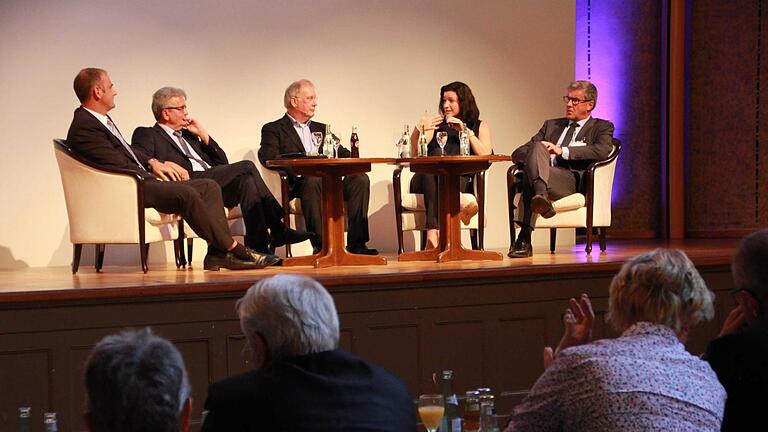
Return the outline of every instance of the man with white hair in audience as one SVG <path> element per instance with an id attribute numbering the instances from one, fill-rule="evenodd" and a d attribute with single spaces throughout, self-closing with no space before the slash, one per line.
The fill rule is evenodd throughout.
<path id="1" fill-rule="evenodd" d="M 210 386 L 205 406 L 208 413 L 202 428 L 203 432 L 274 431 L 398 431 L 414 431 L 416 423 L 413 402 L 404 384 L 392 374 L 339 349 L 339 322 L 333 299 L 321 284 L 305 276 L 285 274 L 264 279 L 252 286 L 236 304 L 241 327 L 252 353 L 255 370 L 225 379 Z"/>
<path id="2" fill-rule="evenodd" d="M 727 393 L 722 431 L 757 430 L 764 422 L 765 392 L 768 387 L 768 308 L 765 301 L 768 295 L 768 230 L 761 230 L 743 239 L 734 257 L 732 265 L 732 273 L 735 288 L 733 294 L 736 305 L 727 318 L 718 338 L 710 342 L 707 352 L 704 357 L 711 365 Z"/>
<path id="3" fill-rule="evenodd" d="M 190 386 L 181 353 L 168 341 L 155 335 L 148 328 L 137 331 L 126 331 L 103 338 L 92 350 L 85 366 L 86 403 L 85 422 L 90 432 L 186 432 L 189 428 L 191 412 Z"/>

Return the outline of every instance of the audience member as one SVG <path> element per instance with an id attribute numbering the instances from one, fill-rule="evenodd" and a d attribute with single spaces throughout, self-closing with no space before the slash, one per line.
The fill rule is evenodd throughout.
<path id="1" fill-rule="evenodd" d="M 736 306 L 727 317 L 719 337 L 711 342 L 704 357 L 711 365 L 727 393 L 722 431 L 742 431 L 759 429 L 764 420 L 762 410 L 765 409 L 764 395 L 768 387 L 768 308 L 765 302 L 768 294 L 768 230 L 762 230 L 743 239 L 734 257 L 732 268 Z"/>
<path id="2" fill-rule="evenodd" d="M 284 96 L 284 105 L 287 111 L 282 118 L 264 125 L 261 132 L 261 141 L 258 156 L 262 164 L 266 165 L 267 161 L 279 158 L 282 154 L 307 154 L 313 151 L 313 133 L 318 133 L 325 137 L 325 124 L 312 120 L 318 102 L 314 84 L 308 80 L 300 80 L 291 84 L 286 90 Z M 369 239 L 368 213 L 370 190 L 370 180 L 366 173 L 343 177 L 343 194 L 347 209 L 347 250 L 351 253 L 373 255 L 379 254 L 377 250 L 366 246 Z M 309 176 L 296 176 L 291 171 L 280 168 L 289 174 L 290 198 L 299 198 L 307 230 L 316 234 L 313 240 L 313 247 L 315 254 L 322 249 L 322 223 L 321 178 Z M 344 158 L 351 157 L 351 152 L 342 146 L 338 147 L 338 156 Z"/>
<path id="3" fill-rule="evenodd" d="M 423 117 L 411 135 L 412 147 L 411 153 L 416 156 L 419 137 L 422 129 L 428 142 L 428 156 L 445 155 L 460 155 L 460 132 L 466 131 L 469 142 L 469 155 L 487 155 L 492 153 L 492 138 L 489 123 L 479 119 L 479 111 L 473 94 L 470 88 L 462 82 L 452 82 L 440 88 L 439 115 L 429 118 Z M 437 176 L 417 173 L 412 178 L 410 185 L 410 192 L 423 194 L 426 214 L 427 248 L 435 248 L 438 244 L 438 185 Z M 461 201 L 461 217 L 466 226 L 479 209 L 476 201 Z M 472 175 L 461 176 L 460 191 L 472 193 L 470 182 Z M 446 141 L 443 151 L 439 146 L 436 139 L 437 132 L 446 132 Z"/>
<path id="4" fill-rule="evenodd" d="M 181 88 L 163 87 L 155 92 L 152 99 L 152 110 L 157 123 L 152 127 L 137 127 L 132 138 L 133 147 L 142 147 L 149 156 L 162 161 L 173 161 L 182 179 L 210 178 L 221 186 L 224 204 L 228 207 L 240 205 L 246 227 L 245 245 L 260 253 L 271 254 L 275 247 L 301 242 L 310 238 L 310 234 L 287 228 L 283 221 L 284 211 L 264 182 L 254 163 L 246 160 L 230 164 L 224 151 L 207 131 L 199 120 L 190 116 L 187 107 L 186 93 Z"/>
<path id="5" fill-rule="evenodd" d="M 237 432 L 242 431 L 393 431 L 414 431 L 416 423 L 413 401 L 403 383 L 393 375 L 337 348 L 339 337 L 339 322 L 333 299 L 323 286 L 309 277 L 285 274 L 264 279 L 252 286 L 236 305 L 241 327 L 252 353 L 255 370 L 211 384 L 204 408 L 209 411 L 201 431 Z"/>
<path id="6" fill-rule="evenodd" d="M 714 316 L 713 301 L 714 297 L 687 256 L 680 251 L 658 249 L 628 260 L 610 284 L 607 320 L 622 334 L 619 338 L 598 340 L 589 344 L 594 315 L 589 298 L 583 293 L 579 301 L 572 298 L 563 318 L 565 330 L 557 350 L 546 348 L 544 352 L 545 370 L 527 396 L 514 410 L 506 431 L 718 431 L 721 425 L 726 395 L 715 374 L 706 362 L 688 353 L 683 345 L 692 326 Z"/>
<path id="7" fill-rule="evenodd" d="M 597 101 L 597 89 L 590 81 L 574 81 L 567 87 L 567 95 L 563 97 L 566 107 L 565 118 L 547 120 L 537 134 L 532 137 L 530 141 L 516 149 L 512 154 L 513 162 L 524 164 L 523 193 L 515 216 L 510 215 L 521 228 L 520 233 L 516 241 L 510 248 L 508 256 L 512 258 L 532 256 L 531 233 L 535 224 L 535 213 L 547 218 L 554 216 L 555 212 L 552 201 L 585 189 L 583 174 L 592 162 L 606 158 L 611 154 L 614 125 L 609 121 L 591 117 Z"/>
<path id="8" fill-rule="evenodd" d="M 278 263 L 280 258 L 251 251 L 235 241 L 230 234 L 220 188 L 212 179 L 195 179 L 180 181 L 179 169 L 171 162 L 162 162 L 145 154 L 143 150 L 129 145 L 107 113 L 115 107 L 114 97 L 118 95 L 110 78 L 106 71 L 98 68 L 86 68 L 79 72 L 74 81 L 74 90 L 82 105 L 75 110 L 66 141 L 68 146 L 97 166 L 131 172 L 144 179 L 144 206 L 154 208 L 163 213 L 179 213 L 198 235 L 209 243 L 209 250 L 204 260 L 204 269 L 217 270 L 222 267 L 235 270 L 261 268 Z"/>
<path id="9" fill-rule="evenodd" d="M 103 338 L 92 350 L 86 364 L 85 377 L 87 407 L 84 416 L 87 427 L 92 432 L 186 432 L 189 428 L 191 409 L 190 388 L 182 356 L 169 341 L 154 335 L 148 328 L 136 331 L 126 331 Z"/>

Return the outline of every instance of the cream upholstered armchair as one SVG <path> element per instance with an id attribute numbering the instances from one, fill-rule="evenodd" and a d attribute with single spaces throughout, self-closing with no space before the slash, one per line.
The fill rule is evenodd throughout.
<path id="1" fill-rule="evenodd" d="M 402 166 L 397 166 L 393 173 L 393 184 L 395 211 L 395 218 L 398 240 L 398 254 L 404 253 L 403 231 L 421 231 L 421 250 L 426 247 L 426 213 L 423 194 L 410 193 L 410 183 L 413 173 L 409 170 L 404 170 Z M 484 203 L 485 187 L 485 170 L 474 174 L 473 184 L 475 193 L 462 193 L 466 198 L 477 201 L 479 212 L 471 218 L 469 225 L 462 225 L 462 229 L 469 229 L 473 249 L 484 250 L 484 229 L 486 224 Z"/>
<path id="2" fill-rule="evenodd" d="M 96 245 L 95 267 L 98 272 L 102 268 L 105 248 L 105 244 L 139 244 L 141 264 L 143 272 L 148 272 L 147 261 L 149 243 L 164 241 L 174 241 L 174 249 L 177 266 L 180 265 L 180 243 L 178 225 L 181 218 L 177 215 L 159 213 L 154 209 L 143 207 L 143 193 L 144 181 L 133 172 L 120 170 L 108 170 L 95 166 L 71 150 L 62 139 L 54 139 L 54 148 L 62 182 L 69 221 L 70 240 L 73 246 L 72 274 L 78 271 L 83 243 Z"/>
<path id="3" fill-rule="evenodd" d="M 553 202 L 556 215 L 548 219 L 535 215 L 534 228 L 550 228 L 550 250 L 553 254 L 555 250 L 557 228 L 586 228 L 586 243 L 585 252 L 591 253 L 593 229 L 597 227 L 601 252 L 606 250 L 606 232 L 611 223 L 611 197 L 616 164 L 621 148 L 621 141 L 613 138 L 613 150 L 607 159 L 595 162 L 590 165 L 585 173 L 584 183 L 585 187 L 584 193 L 574 193 Z M 507 175 L 509 218 L 511 245 L 515 244 L 515 225 L 514 221 L 516 204 L 521 197 L 522 168 L 518 165 L 514 165 L 509 168 Z"/>

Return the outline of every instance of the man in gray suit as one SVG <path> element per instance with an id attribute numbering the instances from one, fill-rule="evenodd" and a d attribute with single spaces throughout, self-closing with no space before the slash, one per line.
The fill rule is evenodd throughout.
<path id="1" fill-rule="evenodd" d="M 512 258 L 532 256 L 531 236 L 534 222 L 533 212 L 545 218 L 554 217 L 553 201 L 574 193 L 583 190 L 583 174 L 591 162 L 607 158 L 611 154 L 614 125 L 609 121 L 590 116 L 597 102 L 597 89 L 590 81 L 573 81 L 567 88 L 567 95 L 563 97 L 566 107 L 565 118 L 547 120 L 537 134 L 532 137 L 530 141 L 516 149 L 512 155 L 513 162 L 524 164 L 524 173 L 522 198 L 514 221 L 521 227 L 520 234 L 507 255 Z"/>

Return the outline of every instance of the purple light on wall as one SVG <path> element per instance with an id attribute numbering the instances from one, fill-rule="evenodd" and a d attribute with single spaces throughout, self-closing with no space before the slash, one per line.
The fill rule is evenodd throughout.
<path id="1" fill-rule="evenodd" d="M 629 88 L 626 55 L 634 49 L 631 36 L 626 30 L 626 21 L 632 10 L 624 0 L 576 0 L 575 55 L 575 79 L 586 79 L 594 83 L 598 89 L 598 103 L 594 112 L 595 117 L 611 120 L 615 126 L 615 136 L 622 140 L 622 153 L 628 151 L 623 135 L 627 104 L 626 99 L 629 95 Z M 621 177 L 617 172 L 614 182 L 612 197 L 613 203 L 621 200 L 624 183 L 630 180 Z"/>

